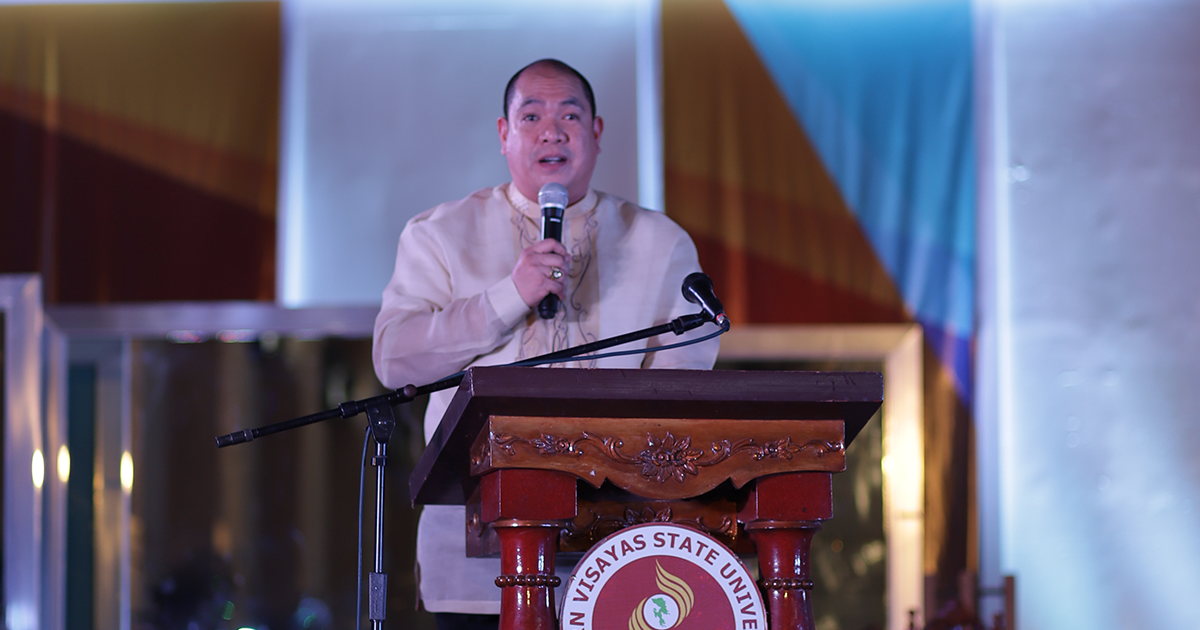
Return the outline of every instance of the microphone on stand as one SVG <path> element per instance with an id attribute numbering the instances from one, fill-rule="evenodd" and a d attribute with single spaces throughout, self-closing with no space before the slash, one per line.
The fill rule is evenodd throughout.
<path id="1" fill-rule="evenodd" d="M 541 235 L 542 239 L 551 238 L 557 241 L 561 242 L 563 216 L 569 200 L 567 189 L 561 184 L 553 182 L 543 185 L 538 194 L 538 202 L 542 210 L 542 216 Z M 543 319 L 554 319 L 559 306 L 559 297 L 552 293 L 545 296 L 538 306 L 539 316 Z"/>
<path id="2" fill-rule="evenodd" d="M 702 272 L 695 272 L 688 275 L 683 282 L 681 289 L 683 295 L 688 302 L 699 305 L 703 310 L 705 317 L 719 326 L 724 327 L 728 325 L 728 319 L 725 315 L 723 306 L 715 294 L 711 278 Z"/>

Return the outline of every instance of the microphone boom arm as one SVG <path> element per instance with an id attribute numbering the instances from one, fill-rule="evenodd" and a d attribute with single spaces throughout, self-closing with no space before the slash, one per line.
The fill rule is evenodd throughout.
<path id="1" fill-rule="evenodd" d="M 352 401 L 343 402 L 334 408 L 257 428 L 246 429 L 230 433 L 216 438 L 216 447 L 221 448 L 251 441 L 257 438 L 336 418 L 349 418 L 383 406 L 392 407 L 410 402 L 420 396 L 458 386 L 464 377 L 466 372 L 458 372 L 428 384 L 420 386 L 409 385 L 378 396 Z M 699 327 L 711 319 L 704 311 L 697 314 L 681 316 L 667 323 L 519 361 L 507 364 L 505 366 L 533 366 L 587 354 L 671 332 L 677 335 Z M 729 328 L 728 320 L 724 319 L 719 326 L 725 330 Z"/>

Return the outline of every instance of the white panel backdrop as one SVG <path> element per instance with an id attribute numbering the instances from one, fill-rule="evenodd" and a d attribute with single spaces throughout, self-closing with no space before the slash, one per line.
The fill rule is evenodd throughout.
<path id="1" fill-rule="evenodd" d="M 284 3 L 285 73 L 278 282 L 279 301 L 288 306 L 376 304 L 393 268 L 397 238 L 408 218 L 441 202 L 461 198 L 478 189 L 509 181 L 506 164 L 499 152 L 496 123 L 506 82 L 517 69 L 538 58 L 557 57 L 577 68 L 594 85 L 598 111 L 606 124 L 593 186 L 632 200 L 638 200 L 638 136 L 636 27 L 648 3 L 633 0 L 554 3 L 537 0 L 504 3 L 455 0 L 401 2 L 298 0 Z"/>
<path id="2" fill-rule="evenodd" d="M 982 224 L 996 256 L 983 318 L 994 322 L 996 351 L 981 354 L 980 375 L 986 377 L 998 365 L 993 399 L 999 401 L 999 513 L 994 531 L 986 521 L 981 542 L 985 573 L 998 555 L 999 570 L 1018 576 L 1018 627 L 1024 630 L 1072 628 L 1200 629 L 1200 456 L 1200 204 L 1200 2 L 1111 0 L 1098 2 L 999 3 L 998 90 L 1001 94 L 996 155 L 1008 178 L 997 195 L 996 222 Z"/>

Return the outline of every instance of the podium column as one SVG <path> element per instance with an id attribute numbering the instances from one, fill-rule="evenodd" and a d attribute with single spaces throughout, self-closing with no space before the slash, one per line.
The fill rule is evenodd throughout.
<path id="1" fill-rule="evenodd" d="M 502 590 L 501 601 L 500 630 L 555 630 L 557 626 L 554 605 L 554 588 L 561 584 L 561 579 L 555 575 L 555 556 L 559 533 L 567 520 L 576 516 L 576 477 L 571 474 L 544 470 L 522 469 L 503 469 L 488 473 L 481 478 L 481 517 L 496 531 L 501 543 L 501 575 L 494 581 Z"/>
<path id="2" fill-rule="evenodd" d="M 821 528 L 821 521 L 832 517 L 832 477 L 830 473 L 814 472 L 780 474 L 759 478 L 750 492 L 746 506 L 738 516 L 757 549 L 762 587 L 769 614 L 771 630 L 811 630 L 815 628 L 810 593 L 813 586 L 809 571 L 809 557 L 813 535 Z"/>
<path id="3" fill-rule="evenodd" d="M 820 521 L 783 521 L 760 520 L 747 524 L 746 528 L 757 549 L 764 598 L 768 608 L 771 630 L 813 630 L 815 625 L 810 594 L 813 584 L 809 572 L 809 559 L 812 537 L 821 527 Z"/>
<path id="4" fill-rule="evenodd" d="M 502 589 L 500 623 L 500 630 L 553 630 L 557 628 L 553 599 L 554 588 L 561 584 L 561 578 L 555 575 L 554 559 L 558 535 L 562 527 L 562 521 L 526 521 L 513 519 L 492 523 L 502 543 L 501 566 L 502 573 L 494 582 Z"/>

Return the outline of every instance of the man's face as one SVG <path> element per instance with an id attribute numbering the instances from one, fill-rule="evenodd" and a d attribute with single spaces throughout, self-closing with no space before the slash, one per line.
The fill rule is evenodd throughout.
<path id="1" fill-rule="evenodd" d="M 497 119 L 502 153 L 506 158 L 514 184 L 525 197 L 535 200 L 542 185 L 552 182 L 563 184 L 567 189 L 571 204 L 586 195 L 597 157 L 600 151 L 599 142 L 604 122 L 590 111 L 582 86 L 575 77 L 550 69 L 536 66 L 525 71 L 516 81 L 507 116 Z"/>

